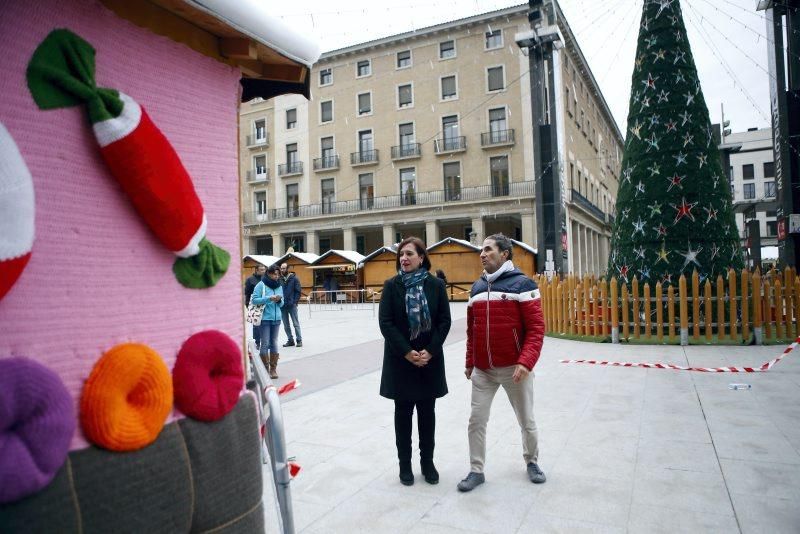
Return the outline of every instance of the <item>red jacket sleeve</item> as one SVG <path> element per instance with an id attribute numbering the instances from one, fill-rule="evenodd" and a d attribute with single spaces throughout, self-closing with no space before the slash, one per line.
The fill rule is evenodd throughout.
<path id="1" fill-rule="evenodd" d="M 520 310 L 525 330 L 524 340 L 518 362 L 532 371 L 540 356 L 545 329 L 545 325 L 538 288 L 521 294 Z"/>
<path id="2" fill-rule="evenodd" d="M 474 367 L 474 364 L 472 346 L 473 346 L 472 339 L 473 331 L 472 333 L 473 317 L 473 309 L 472 305 L 468 305 L 467 312 L 467 326 L 466 349 L 466 358 L 465 367 L 468 368 Z"/>

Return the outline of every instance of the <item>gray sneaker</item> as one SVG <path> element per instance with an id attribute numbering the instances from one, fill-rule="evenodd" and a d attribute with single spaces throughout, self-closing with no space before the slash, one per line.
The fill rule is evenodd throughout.
<path id="1" fill-rule="evenodd" d="M 457 486 L 458 490 L 462 492 L 467 492 L 472 490 L 481 484 L 485 483 L 485 477 L 483 473 L 470 472 L 465 479 L 459 482 Z"/>
<path id="2" fill-rule="evenodd" d="M 531 462 L 527 464 L 527 473 L 529 478 L 532 483 L 539 484 L 546 482 L 546 477 L 543 472 L 535 462 Z"/>

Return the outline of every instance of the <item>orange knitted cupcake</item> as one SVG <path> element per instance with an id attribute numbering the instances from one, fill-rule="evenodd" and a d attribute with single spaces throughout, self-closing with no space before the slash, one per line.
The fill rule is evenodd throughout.
<path id="1" fill-rule="evenodd" d="M 104 354 L 97 362 L 84 386 L 81 398 L 80 417 L 82 428 L 88 440 L 101 447 L 116 451 L 128 451 L 140 449 L 152 443 L 158 436 L 171 409 L 173 401 L 173 387 L 169 370 L 158 353 L 143 344 L 128 343 L 115 346 Z"/>

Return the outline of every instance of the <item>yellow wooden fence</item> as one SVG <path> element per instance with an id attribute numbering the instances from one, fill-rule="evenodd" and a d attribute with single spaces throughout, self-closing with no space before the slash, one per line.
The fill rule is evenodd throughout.
<path id="1" fill-rule="evenodd" d="M 766 273 L 730 270 L 726 279 L 719 275 L 715 280 L 707 279 L 701 284 L 698 273 L 694 272 L 688 281 L 682 274 L 676 284 L 669 284 L 665 289 L 659 281 L 653 286 L 634 277 L 629 285 L 612 278 L 610 282 L 588 275 L 581 278 L 574 275 L 548 280 L 542 275 L 537 276 L 548 333 L 590 338 L 631 339 L 657 343 L 743 342 L 754 336 L 757 344 L 800 337 L 798 322 L 800 315 L 800 278 L 795 270 L 787 268 L 782 272 L 773 270 Z"/>

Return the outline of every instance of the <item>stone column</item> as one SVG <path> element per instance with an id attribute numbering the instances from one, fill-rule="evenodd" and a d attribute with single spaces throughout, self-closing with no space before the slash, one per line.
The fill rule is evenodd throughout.
<path id="1" fill-rule="evenodd" d="M 383 246 L 390 246 L 395 244 L 395 230 L 393 224 L 385 224 L 383 227 Z"/>
<path id="2" fill-rule="evenodd" d="M 285 254 L 286 250 L 283 241 L 281 233 L 272 233 L 273 253 L 274 256 L 279 257 Z"/>
<path id="3" fill-rule="evenodd" d="M 437 220 L 427 221 L 425 226 L 426 238 L 426 245 L 430 246 L 431 245 L 439 241 L 439 230 Z"/>
<path id="4" fill-rule="evenodd" d="M 472 231 L 476 233 L 474 240 L 475 244 L 479 246 L 481 245 L 486 236 L 485 233 L 485 226 L 482 217 L 472 218 Z"/>
<path id="5" fill-rule="evenodd" d="M 343 233 L 343 250 L 355 250 L 356 241 L 355 232 L 355 228 L 351 227 L 347 227 L 342 229 Z"/>
<path id="6" fill-rule="evenodd" d="M 317 254 L 319 253 L 319 247 L 318 236 L 317 232 L 313 230 L 306 231 L 305 248 L 306 252 Z"/>
<path id="7" fill-rule="evenodd" d="M 530 214 L 522 214 L 521 217 L 522 242 L 532 246 L 535 246 L 534 217 L 532 213 Z"/>

